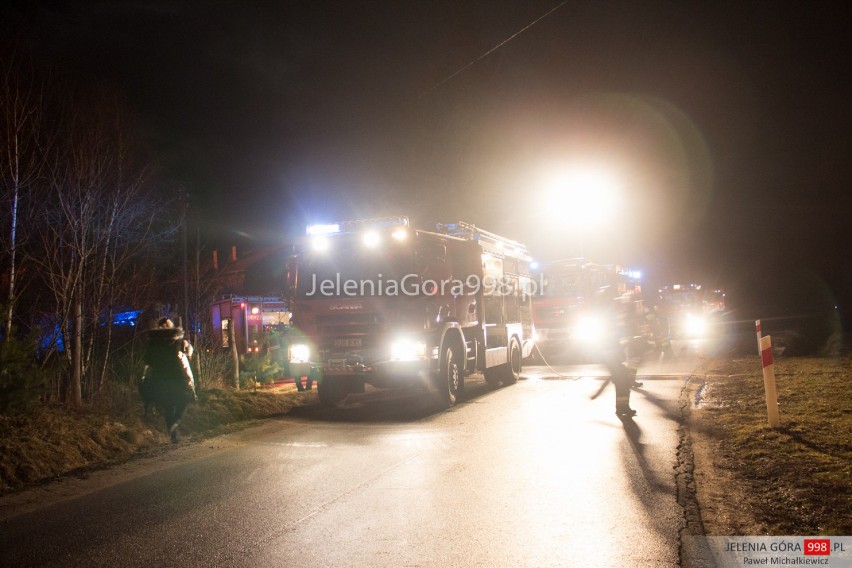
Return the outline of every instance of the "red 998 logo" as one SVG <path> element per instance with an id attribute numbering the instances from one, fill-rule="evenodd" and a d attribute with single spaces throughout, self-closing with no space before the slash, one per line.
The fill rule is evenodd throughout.
<path id="1" fill-rule="evenodd" d="M 830 555 L 830 539 L 804 539 L 804 555 Z"/>

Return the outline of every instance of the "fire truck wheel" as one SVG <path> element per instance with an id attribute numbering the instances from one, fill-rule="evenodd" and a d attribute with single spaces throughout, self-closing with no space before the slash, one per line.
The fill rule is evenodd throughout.
<path id="1" fill-rule="evenodd" d="M 517 341 L 513 339 L 510 344 L 509 353 L 509 362 L 506 366 L 503 375 L 502 382 L 506 385 L 511 385 L 516 383 L 519 379 L 522 368 L 522 355 L 520 347 Z"/>
<path id="2" fill-rule="evenodd" d="M 438 385 L 441 405 L 446 408 L 450 408 L 456 404 L 460 393 L 463 387 L 461 370 L 458 359 L 452 346 L 446 346 L 443 351 L 444 355 L 442 359 Z"/>
<path id="3" fill-rule="evenodd" d="M 503 379 L 504 365 L 499 366 L 490 368 L 485 370 L 484 374 L 486 382 L 489 386 L 494 387 L 499 387 Z"/>

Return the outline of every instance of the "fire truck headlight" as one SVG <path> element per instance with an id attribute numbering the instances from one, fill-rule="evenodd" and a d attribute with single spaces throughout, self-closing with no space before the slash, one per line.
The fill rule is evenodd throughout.
<path id="1" fill-rule="evenodd" d="M 304 344 L 293 344 L 289 346 L 289 361 L 292 363 L 304 363 L 309 361 L 310 357 L 310 349 L 308 345 Z"/>
<path id="2" fill-rule="evenodd" d="M 391 359 L 399 361 L 410 361 L 420 359 L 426 357 L 427 347 L 424 342 L 407 339 L 401 339 L 391 343 Z"/>
<path id="3" fill-rule="evenodd" d="M 598 344 L 603 340 L 606 330 L 606 322 L 602 317 L 587 315 L 581 317 L 577 322 L 574 328 L 574 333 L 578 340 L 588 344 Z"/>
<path id="4" fill-rule="evenodd" d="M 691 314 L 687 314 L 683 323 L 686 334 L 692 336 L 699 336 L 705 333 L 707 329 L 707 322 L 705 318 L 700 316 L 695 316 Z"/>
<path id="5" fill-rule="evenodd" d="M 376 231 L 372 230 L 365 232 L 362 238 L 364 245 L 370 248 L 375 248 L 380 244 L 381 240 L 381 235 Z"/>
<path id="6" fill-rule="evenodd" d="M 327 251 L 330 247 L 330 242 L 328 238 L 324 236 L 319 235 L 311 237 L 311 248 L 316 252 L 322 252 Z"/>

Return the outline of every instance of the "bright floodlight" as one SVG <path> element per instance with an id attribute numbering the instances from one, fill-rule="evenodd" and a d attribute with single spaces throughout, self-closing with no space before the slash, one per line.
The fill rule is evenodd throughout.
<path id="1" fill-rule="evenodd" d="M 546 206 L 551 209 L 560 221 L 571 223 L 573 226 L 592 227 L 608 220 L 618 206 L 618 180 L 613 173 L 605 169 L 588 166 L 571 168 L 557 176 L 551 183 L 551 197 Z"/>

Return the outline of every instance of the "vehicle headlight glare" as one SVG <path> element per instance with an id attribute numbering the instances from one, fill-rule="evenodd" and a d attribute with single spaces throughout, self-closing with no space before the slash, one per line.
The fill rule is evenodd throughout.
<path id="1" fill-rule="evenodd" d="M 601 341 L 604 336 L 605 330 L 605 321 L 599 317 L 591 316 L 582 316 L 577 322 L 574 329 L 574 332 L 578 339 L 586 343 L 597 343 Z"/>
<path id="2" fill-rule="evenodd" d="M 391 343 L 391 359 L 401 361 L 410 361 L 425 358 L 427 349 L 425 342 L 406 339 L 401 339 Z"/>
<path id="3" fill-rule="evenodd" d="M 362 238 L 364 245 L 370 248 L 374 248 L 378 247 L 381 242 L 381 235 L 376 231 L 372 230 L 365 233 Z"/>
<path id="4" fill-rule="evenodd" d="M 308 345 L 302 344 L 293 344 L 289 346 L 289 361 L 292 363 L 301 363 L 308 362 L 310 358 L 310 349 Z"/>
<path id="5" fill-rule="evenodd" d="M 311 248 L 316 252 L 324 252 L 330 249 L 331 244 L 328 238 L 324 236 L 313 236 L 311 239 Z"/>
<path id="6" fill-rule="evenodd" d="M 687 334 L 693 336 L 698 336 L 706 332 L 707 324 L 705 318 L 689 314 L 686 317 L 684 323 L 684 328 Z"/>

